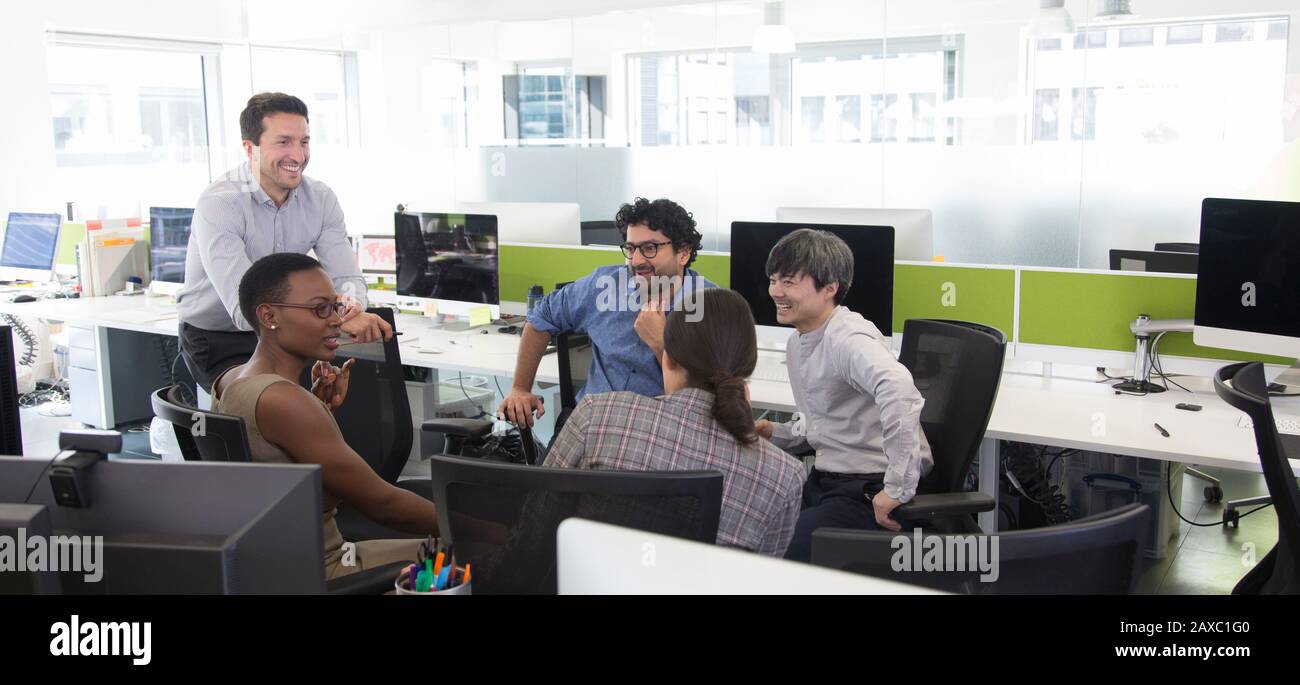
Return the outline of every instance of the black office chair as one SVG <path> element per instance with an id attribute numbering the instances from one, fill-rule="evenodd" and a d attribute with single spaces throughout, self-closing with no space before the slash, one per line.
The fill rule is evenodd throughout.
<path id="1" fill-rule="evenodd" d="M 557 354 L 560 382 L 560 410 L 555 422 L 554 436 L 558 436 L 569 416 L 576 407 L 577 397 L 588 381 L 589 371 L 595 351 L 590 339 L 583 331 L 567 331 L 556 335 Z"/>
<path id="2" fill-rule="evenodd" d="M 1219 397 L 1235 408 L 1246 413 L 1251 419 L 1263 473 L 1277 517 L 1278 527 L 1278 543 L 1234 587 L 1232 594 L 1300 594 L 1300 490 L 1285 448 L 1280 438 L 1272 412 L 1262 363 L 1252 362 L 1228 365 L 1218 370 L 1214 378 L 1215 390 Z"/>
<path id="3" fill-rule="evenodd" d="M 344 439 L 371 467 L 385 481 L 421 495 L 427 499 L 432 496 L 428 479 L 398 480 L 409 458 L 414 437 L 413 423 L 397 335 L 386 341 L 348 344 L 339 348 L 333 364 L 339 367 L 350 359 L 355 360 L 350 371 L 347 399 L 333 412 Z M 395 530 L 368 520 L 350 507 L 341 504 L 336 519 L 344 539 L 351 541 L 378 539 L 416 539 L 424 536 Z M 371 308 L 368 312 L 379 316 L 396 329 L 393 311 L 387 308 Z M 310 387 L 310 368 L 301 379 L 304 387 Z"/>
<path id="4" fill-rule="evenodd" d="M 155 415 L 172 424 L 175 436 L 186 461 L 248 462 L 252 459 L 244 421 L 241 417 L 202 410 L 190 405 L 183 399 L 186 388 L 180 384 L 157 389 L 150 398 Z"/>
<path id="5" fill-rule="evenodd" d="M 1172 242 L 1165 242 L 1154 244 L 1154 251 L 1161 252 L 1175 252 L 1199 254 L 1199 243 Z"/>
<path id="6" fill-rule="evenodd" d="M 927 571 L 912 565 L 911 570 L 893 570 L 899 552 L 911 552 L 914 559 L 925 555 L 893 542 L 901 535 L 915 545 L 914 536 L 889 532 L 822 528 L 812 533 L 812 564 L 961 594 L 1127 594 L 1132 591 L 1139 554 L 1139 543 L 1150 512 L 1146 504 L 1134 503 L 1090 517 L 1055 526 L 1007 532 L 994 536 L 954 534 L 935 534 L 943 542 L 943 554 L 963 553 L 960 566 L 954 558 L 951 570 Z M 985 549 L 986 570 L 996 570 L 996 577 L 984 583 L 977 551 L 973 554 L 967 540 L 974 538 L 976 549 Z M 992 539 L 997 541 L 997 556 L 992 555 Z"/>
<path id="7" fill-rule="evenodd" d="M 985 433 L 999 386 L 1005 354 L 1006 336 L 998 329 L 971 322 L 914 319 L 905 321 L 900 361 L 910 372 L 925 402 L 920 422 L 930 445 L 934 461 L 933 469 L 919 482 L 917 497 L 895 509 L 895 518 L 928 528 L 935 524 L 947 532 L 977 531 L 973 514 L 994 509 L 995 501 L 986 494 L 965 491 L 966 479 Z"/>
<path id="8" fill-rule="evenodd" d="M 22 456 L 23 452 L 19 395 L 17 389 L 17 368 L 15 364 L 11 326 L 0 326 L 0 454 L 12 456 Z"/>
<path id="9" fill-rule="evenodd" d="M 717 471 L 636 472 L 543 468 L 447 456 L 433 456 L 431 467 L 442 537 L 453 542 L 457 563 L 472 563 L 473 594 L 555 594 L 557 590 L 556 559 L 556 530 L 561 521 L 573 516 L 708 543 L 715 543 L 720 514 L 723 478 Z"/>

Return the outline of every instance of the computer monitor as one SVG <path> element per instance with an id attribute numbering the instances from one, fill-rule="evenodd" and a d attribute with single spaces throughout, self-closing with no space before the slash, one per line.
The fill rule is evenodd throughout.
<path id="1" fill-rule="evenodd" d="M 1300 203 L 1210 198 L 1203 201 L 1200 240 L 1200 259 L 1196 290 L 1194 341 L 1199 345 L 1296 358 L 1300 356 L 1300 299 L 1297 295 L 1297 285 L 1300 281 Z"/>
<path id="2" fill-rule="evenodd" d="M 1199 243 L 1173 242 L 1160 242 L 1154 244 L 1154 250 L 1158 252 L 1172 252 L 1195 253 L 1199 253 Z"/>
<path id="3" fill-rule="evenodd" d="M 894 229 L 887 226 L 861 226 L 797 223 L 745 222 L 736 221 L 731 226 L 732 250 L 730 264 L 730 286 L 749 302 L 758 328 L 760 346 L 767 348 L 776 346 L 783 350 L 791 329 L 777 324 L 775 305 L 768 293 L 767 259 L 771 250 L 782 237 L 802 227 L 829 231 L 844 240 L 854 255 L 854 278 L 842 304 L 871 321 L 887 337 L 892 336 L 894 257 Z"/>
<path id="4" fill-rule="evenodd" d="M 22 280 L 44 282 L 52 279 L 62 219 L 60 214 L 46 214 L 11 212 L 8 216 L 4 237 L 3 246 L 0 250 L 0 281 L 13 281 Z"/>
<path id="5" fill-rule="evenodd" d="M 1121 271 L 1196 274 L 1198 266 L 1198 255 L 1194 253 L 1110 249 L 1109 254 L 1110 270 Z"/>
<path id="6" fill-rule="evenodd" d="M 158 207 L 149 207 L 151 273 L 150 278 L 151 286 L 155 292 L 164 292 L 174 295 L 184 283 L 187 250 L 194 210 L 190 208 Z"/>
<path id="7" fill-rule="evenodd" d="M 523 202 L 465 202 L 458 204 L 457 211 L 473 214 L 490 215 L 497 217 L 498 236 L 501 242 L 509 243 L 553 244 L 560 245 L 581 245 L 580 207 L 575 203 Z"/>
<path id="8" fill-rule="evenodd" d="M 48 540 L 54 536 L 49 508 L 39 505 L 0 503 L 0 536 L 12 541 L 17 546 L 17 541 L 41 538 Z M 63 593 L 58 573 L 48 568 L 28 568 L 26 563 L 20 564 L 14 563 L 12 567 L 0 568 L 0 595 L 55 595 Z M 20 553 L 26 556 L 29 550 L 14 549 L 15 554 Z"/>
<path id="9" fill-rule="evenodd" d="M 428 301 L 436 304 L 438 313 L 466 317 L 472 308 L 484 305 L 490 306 L 493 320 L 499 318 L 498 218 L 489 215 L 432 213 L 395 213 L 396 277 L 399 302 L 417 303 L 422 309 Z"/>
<path id="10" fill-rule="evenodd" d="M 620 246 L 624 241 L 623 235 L 618 229 L 614 221 L 587 221 L 581 223 L 581 245 L 593 245 Z"/>
<path id="11" fill-rule="evenodd" d="M 895 233 L 895 243 L 894 258 L 899 260 L 930 261 L 934 258 L 933 231 L 933 216 L 931 210 L 925 209 L 818 208 L 801 207 L 777 207 L 775 221 L 783 223 L 809 222 L 827 224 L 873 226 L 893 226 Z"/>
<path id="12" fill-rule="evenodd" d="M 391 235 L 363 235 L 352 237 L 353 243 L 357 256 L 358 265 L 364 275 L 395 275 L 397 271 L 397 262 L 395 238 Z"/>
<path id="13" fill-rule="evenodd" d="M 101 461 L 90 466 L 81 483 L 88 507 L 74 508 L 57 504 L 49 479 L 49 459 L 0 457 L 0 503 L 43 505 L 55 536 L 102 536 L 102 555 L 90 569 L 89 549 L 79 548 L 79 568 L 60 568 L 61 591 L 72 594 L 314 594 L 325 591 L 320 468 L 314 465 L 201 462 Z"/>

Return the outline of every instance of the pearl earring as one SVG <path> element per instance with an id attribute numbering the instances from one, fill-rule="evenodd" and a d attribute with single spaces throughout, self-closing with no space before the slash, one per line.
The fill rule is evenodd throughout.
<path id="1" fill-rule="evenodd" d="M 270 326 L 271 330 L 276 330 L 279 328 L 275 325 Z"/>

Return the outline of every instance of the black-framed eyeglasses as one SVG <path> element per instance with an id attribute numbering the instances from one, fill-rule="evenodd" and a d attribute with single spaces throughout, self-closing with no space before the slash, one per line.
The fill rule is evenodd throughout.
<path id="1" fill-rule="evenodd" d="M 317 304 L 303 304 L 281 303 L 265 303 L 274 306 L 307 309 L 313 310 L 316 316 L 321 319 L 326 319 L 330 318 L 331 314 L 338 314 L 341 318 L 347 310 L 348 306 L 345 302 L 324 302 Z"/>
<path id="2" fill-rule="evenodd" d="M 646 242 L 637 244 L 627 243 L 620 245 L 622 252 L 626 258 L 630 258 L 634 252 L 639 251 L 644 258 L 649 259 L 655 258 L 661 246 L 671 245 L 672 241 L 666 241 L 662 242 Z"/>

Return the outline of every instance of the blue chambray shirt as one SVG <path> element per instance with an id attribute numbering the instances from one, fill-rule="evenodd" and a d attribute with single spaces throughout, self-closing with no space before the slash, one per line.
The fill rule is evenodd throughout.
<path id="1" fill-rule="evenodd" d="M 664 393 L 662 371 L 657 358 L 635 331 L 634 324 L 640 309 L 634 278 L 624 264 L 599 267 L 589 275 L 544 297 L 526 319 L 534 329 L 553 334 L 568 331 L 585 331 L 593 343 L 593 356 L 587 383 L 578 395 L 578 399 L 589 393 L 628 391 L 655 398 Z M 688 291 L 717 287 L 692 269 L 685 269 L 682 288 L 676 295 L 669 311 L 681 307 Z"/>

